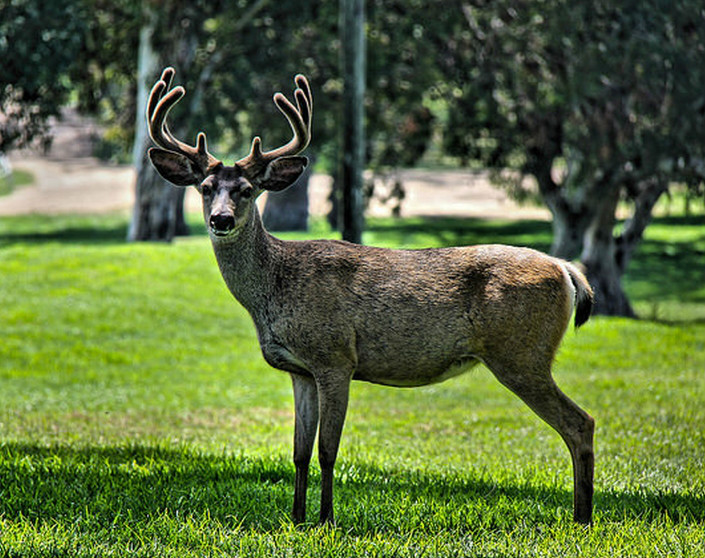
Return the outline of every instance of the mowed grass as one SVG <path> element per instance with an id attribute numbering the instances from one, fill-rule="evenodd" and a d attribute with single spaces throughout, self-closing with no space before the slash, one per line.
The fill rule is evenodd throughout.
<path id="1" fill-rule="evenodd" d="M 700 218 L 656 220 L 625 282 L 644 321 L 594 318 L 577 332 L 568 331 L 554 369 L 560 386 L 597 419 L 595 525 L 587 529 L 572 524 L 572 482 L 568 452 L 556 434 L 482 368 L 442 384 L 405 391 L 355 382 L 336 472 L 337 529 L 317 528 L 318 470 L 313 467 L 309 500 L 309 526 L 298 530 L 289 520 L 294 478 L 291 451 L 293 408 L 289 377 L 264 364 L 250 319 L 224 287 L 207 239 L 199 235 L 172 244 L 124 245 L 125 220 L 121 218 L 34 218 L 0 220 L 0 556 L 352 556 L 705 556 L 705 228 Z M 548 248 L 551 227 L 543 223 L 421 219 L 371 222 L 366 242 L 386 246 L 434 246 L 483 242 L 503 242 Z M 329 234 L 318 224 L 311 236 Z"/>

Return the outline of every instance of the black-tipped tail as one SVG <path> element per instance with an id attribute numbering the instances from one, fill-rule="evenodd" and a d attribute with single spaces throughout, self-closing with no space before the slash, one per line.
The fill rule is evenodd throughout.
<path id="1" fill-rule="evenodd" d="M 587 322 L 591 315 L 594 303 L 594 294 L 592 289 L 584 275 L 578 268 L 571 264 L 566 264 L 566 268 L 573 284 L 576 290 L 576 303 L 574 323 L 576 329 Z"/>

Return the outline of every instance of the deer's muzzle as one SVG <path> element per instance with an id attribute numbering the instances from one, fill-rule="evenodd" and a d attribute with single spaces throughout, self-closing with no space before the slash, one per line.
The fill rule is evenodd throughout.
<path id="1" fill-rule="evenodd" d="M 235 226 L 235 220 L 233 215 L 229 214 L 213 214 L 210 218 L 209 223 L 210 229 L 213 234 L 217 236 L 227 236 L 232 232 Z"/>

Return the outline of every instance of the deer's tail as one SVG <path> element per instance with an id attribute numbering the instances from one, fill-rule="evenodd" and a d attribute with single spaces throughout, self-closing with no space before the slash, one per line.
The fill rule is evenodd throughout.
<path id="1" fill-rule="evenodd" d="M 574 325 L 577 329 L 588 320 L 592 311 L 594 300 L 594 293 L 584 274 L 574 265 L 566 262 L 565 267 L 571 280 L 576 292 Z"/>

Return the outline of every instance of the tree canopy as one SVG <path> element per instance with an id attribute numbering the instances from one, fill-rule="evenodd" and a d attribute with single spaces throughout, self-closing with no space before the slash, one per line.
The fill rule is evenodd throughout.
<path id="1" fill-rule="evenodd" d="M 535 3 L 499 2 L 460 3 L 460 19 L 447 15 L 443 22 L 451 37 L 437 58 L 446 78 L 442 85 L 449 112 L 443 137 L 447 151 L 495 170 L 495 177 L 521 195 L 527 192 L 526 176 L 533 177 L 540 196 L 554 215 L 554 254 L 570 258 L 580 256 L 598 293 L 598 308 L 601 312 L 630 315 L 632 311 L 619 282 L 648 222 L 655 203 L 674 181 L 694 186 L 705 178 L 705 9 L 695 0 L 674 4 L 658 0 L 609 2 L 549 0 Z M 616 207 L 623 201 L 629 202 L 631 214 L 624 227 L 617 228 Z"/>
<path id="2" fill-rule="evenodd" d="M 0 109 L 0 153 L 26 146 L 36 140 L 49 141 L 47 123 L 49 117 L 57 115 L 68 99 L 72 84 L 67 77 L 74 65 L 82 44 L 85 29 L 82 6 L 75 2 L 38 2 L 34 0 L 14 0 L 0 3 Z"/>
<path id="3" fill-rule="evenodd" d="M 537 195 L 554 214 L 554 254 L 569 258 L 580 257 L 599 293 L 598 308 L 606 313 L 632 314 L 620 279 L 649 222 L 654 203 L 677 182 L 702 193 L 705 176 L 705 11 L 700 0 L 673 2 L 662 0 L 543 0 L 536 2 L 469 0 L 367 0 L 366 38 L 368 47 L 366 108 L 367 162 L 373 168 L 415 165 L 432 140 L 460 163 L 493 169 L 492 178 L 518 196 Z M 133 139 L 137 101 L 137 50 L 148 26 L 158 65 L 173 65 L 190 94 L 173 116 L 177 134 L 190 140 L 203 128 L 215 152 L 234 159 L 247 149 L 252 135 L 261 135 L 266 146 L 285 142 L 288 130 L 271 102 L 272 92 L 289 87 L 294 73 L 306 73 L 317 96 L 311 152 L 328 172 L 335 173 L 340 143 L 341 78 L 338 4 L 334 2 L 169 0 L 165 2 L 85 0 L 15 0 L 3 4 L 0 22 L 0 151 L 42 137 L 46 121 L 70 96 L 84 109 L 101 112 L 113 125 L 111 139 L 127 153 Z M 629 218 L 620 225 L 616 208 L 629 208 Z"/>

